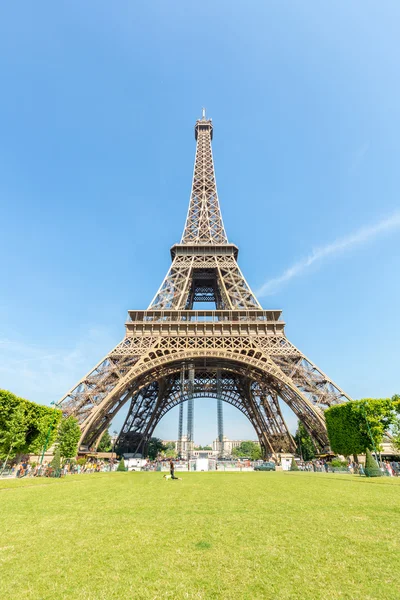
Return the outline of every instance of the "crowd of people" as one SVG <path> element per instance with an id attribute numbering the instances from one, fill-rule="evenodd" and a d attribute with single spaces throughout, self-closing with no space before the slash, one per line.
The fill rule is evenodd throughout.
<path id="1" fill-rule="evenodd" d="M 364 475 L 365 473 L 363 464 L 351 460 L 339 467 L 324 459 L 319 460 L 307 461 L 300 461 L 297 463 L 299 470 L 303 471 L 318 472 L 333 472 L 338 471 L 347 472 L 351 474 L 355 474 Z M 394 476 L 396 477 L 400 475 L 400 462 L 394 461 L 383 460 L 382 463 L 378 460 L 379 467 L 385 476 Z"/>
<path id="2" fill-rule="evenodd" d="M 114 471 L 118 465 L 113 461 L 109 461 L 87 459 L 86 461 L 78 461 L 66 462 L 63 466 L 58 469 L 53 466 L 51 462 L 35 463 L 31 464 L 28 460 L 24 460 L 13 465 L 9 474 L 13 477 L 19 478 L 28 477 L 64 477 L 68 475 L 86 473 L 105 472 Z"/>
<path id="3" fill-rule="evenodd" d="M 329 468 L 328 462 L 324 460 L 317 460 L 313 461 L 298 461 L 297 464 L 299 471 L 318 472 L 328 472 Z"/>
<path id="4" fill-rule="evenodd" d="M 107 461 L 91 458 L 85 460 L 71 461 L 66 462 L 63 466 L 57 469 L 53 466 L 51 462 L 35 463 L 31 463 L 26 459 L 14 464 L 8 474 L 9 476 L 18 478 L 29 477 L 63 477 L 74 474 L 106 472 L 115 471 L 118 465 L 118 461 L 114 460 Z M 297 466 L 300 471 L 315 472 L 332 472 L 339 471 L 354 474 L 364 475 L 365 473 L 363 465 L 354 461 L 343 462 L 342 466 L 339 467 L 325 459 L 318 459 L 310 461 L 296 461 Z M 384 475 L 394 477 L 400 476 L 400 461 L 391 460 L 393 461 L 384 460 L 380 463 L 380 468 Z M 145 471 L 170 470 L 171 464 L 170 459 L 149 461 L 151 460 L 147 460 L 144 466 L 139 469 Z M 178 470 L 188 470 L 188 465 L 187 461 L 182 461 L 176 460 L 174 463 Z M 249 460 L 247 465 L 234 462 L 231 466 L 244 466 L 248 467 L 253 466 Z M 217 462 L 215 470 L 222 469 L 223 462 L 219 466 Z"/>
<path id="5" fill-rule="evenodd" d="M 387 475 L 392 476 L 396 476 L 396 477 L 400 475 L 400 462 L 396 461 L 390 461 L 390 462 L 386 460 L 387 461 L 383 461 L 383 468 L 386 472 Z"/>

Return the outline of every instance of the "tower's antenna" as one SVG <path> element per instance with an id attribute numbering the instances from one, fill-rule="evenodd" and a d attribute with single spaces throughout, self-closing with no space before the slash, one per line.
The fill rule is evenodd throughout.
<path id="1" fill-rule="evenodd" d="M 205 120 L 206 118 L 206 110 L 203 106 L 202 111 L 202 119 Z"/>

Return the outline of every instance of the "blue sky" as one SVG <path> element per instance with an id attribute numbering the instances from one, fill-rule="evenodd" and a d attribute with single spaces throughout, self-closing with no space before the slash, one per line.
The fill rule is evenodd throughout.
<path id="1" fill-rule="evenodd" d="M 354 1 L 349 3 L 289 2 L 188 2 L 116 3 L 90 0 L 83 2 L 4 3 L 0 23 L 1 124 L 0 147 L 0 201 L 1 205 L 0 386 L 38 402 L 47 403 L 60 397 L 123 337 L 127 309 L 147 307 L 170 264 L 169 247 L 180 239 L 189 200 L 195 146 L 193 126 L 204 105 L 214 124 L 213 150 L 223 218 L 230 241 L 240 245 L 240 267 L 265 308 L 283 308 L 287 337 L 354 398 L 387 396 L 399 392 L 400 204 L 399 198 L 400 102 L 399 2 Z M 215 402 L 200 400 L 196 402 L 195 440 L 205 443 L 216 435 Z M 226 434 L 232 437 L 254 437 L 250 424 L 230 406 L 225 411 Z M 161 438 L 176 437 L 177 415 L 172 410 L 156 429 Z"/>

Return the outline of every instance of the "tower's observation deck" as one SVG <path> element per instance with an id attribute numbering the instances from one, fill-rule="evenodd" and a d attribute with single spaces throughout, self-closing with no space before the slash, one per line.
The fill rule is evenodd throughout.
<path id="1" fill-rule="evenodd" d="M 200 257 L 203 256 L 214 256 L 221 255 L 232 256 L 237 259 L 239 251 L 238 247 L 234 244 L 227 243 L 225 244 L 212 245 L 186 244 L 176 244 L 170 248 L 171 258 L 173 259 L 177 256 L 182 256 L 195 255 Z"/>

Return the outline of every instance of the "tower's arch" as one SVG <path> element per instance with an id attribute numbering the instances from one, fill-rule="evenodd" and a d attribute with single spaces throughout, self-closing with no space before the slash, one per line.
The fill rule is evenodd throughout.
<path id="1" fill-rule="evenodd" d="M 182 391 L 180 376 L 183 365 L 186 370 L 192 367 L 194 374 L 193 397 L 216 397 L 230 403 L 243 412 L 251 422 L 265 452 L 274 453 L 286 438 L 285 446 L 293 447 L 293 442 L 279 407 L 279 399 L 283 400 L 294 412 L 322 447 L 326 447 L 327 443 L 324 418 L 320 410 L 287 377 L 281 369 L 260 352 L 254 353 L 251 348 L 245 352 L 239 348 L 235 350 L 194 349 L 173 353 L 166 349 L 162 352 L 150 351 L 99 404 L 82 423 L 82 446 L 93 447 L 98 443 L 104 431 L 123 405 L 130 400 L 130 408 L 121 433 L 127 436 L 129 432 L 137 436 L 137 452 L 143 452 L 149 438 L 160 420 L 171 408 L 188 399 L 187 389 Z"/>

